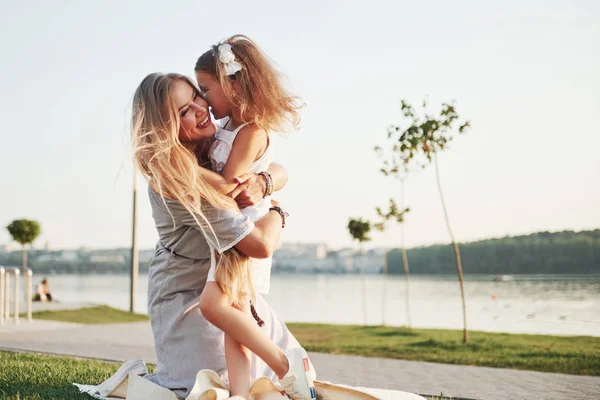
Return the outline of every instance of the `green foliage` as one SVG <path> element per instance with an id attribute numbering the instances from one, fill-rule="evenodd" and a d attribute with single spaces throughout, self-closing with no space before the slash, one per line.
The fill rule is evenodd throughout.
<path id="1" fill-rule="evenodd" d="M 406 208 L 401 211 L 394 200 L 391 197 L 389 200 L 389 210 L 384 212 L 380 207 L 375 208 L 378 216 L 382 218 L 382 222 L 375 223 L 374 226 L 378 231 L 384 231 L 386 223 L 391 220 L 394 220 L 399 223 L 403 223 L 405 216 L 410 210 L 410 208 Z"/>
<path id="2" fill-rule="evenodd" d="M 372 239 L 368 235 L 371 229 L 371 223 L 368 221 L 363 221 L 361 218 L 357 219 L 350 218 L 347 227 L 352 238 L 360 243 L 369 241 Z"/>
<path id="3" fill-rule="evenodd" d="M 438 117 L 434 117 L 427 112 L 427 102 L 423 102 L 422 118 L 412 105 L 405 100 L 401 100 L 401 112 L 405 122 L 404 127 L 400 125 L 393 125 L 388 128 L 388 138 L 392 143 L 386 152 L 380 145 L 374 148 L 375 153 L 383 160 L 380 170 L 385 176 L 391 176 L 403 181 L 414 166 L 423 168 L 431 162 L 435 153 L 446 149 L 456 133 L 462 134 L 466 132 L 470 126 L 469 121 L 460 122 L 454 102 L 443 103 Z M 384 220 L 375 224 L 375 228 L 381 231 L 385 230 L 385 222 L 395 219 L 399 223 L 403 223 L 405 215 L 410 209 L 399 210 L 394 201 L 390 198 L 390 211 L 384 212 L 378 207 L 377 214 Z"/>
<path id="4" fill-rule="evenodd" d="M 541 232 L 529 235 L 485 240 L 469 243 L 461 243 L 461 252 L 464 256 L 463 269 L 465 274 L 596 274 L 600 273 L 600 229 L 579 232 L 567 231 L 555 233 Z M 419 274 L 449 274 L 456 270 L 453 249 L 447 245 L 435 245 L 425 247 L 408 249 L 408 255 L 411 261 L 411 272 Z M 401 252 L 393 249 L 388 255 L 389 273 L 399 274 L 403 272 Z"/>
<path id="5" fill-rule="evenodd" d="M 459 116 L 456 110 L 454 102 L 442 103 L 439 116 L 435 117 L 428 113 L 427 102 L 423 102 L 422 117 L 417 113 L 412 105 L 404 100 L 401 100 L 401 112 L 406 122 L 405 126 L 393 125 L 388 128 L 388 137 L 393 143 L 392 150 L 384 161 L 384 165 L 381 171 L 386 175 L 392 175 L 401 179 L 409 171 L 412 166 L 424 167 L 431 162 L 433 154 L 446 149 L 456 134 L 464 134 L 470 127 L 470 121 L 459 121 Z M 383 158 L 384 154 L 380 147 L 376 147 L 375 151 Z"/>
<path id="6" fill-rule="evenodd" d="M 41 233 L 41 228 L 40 223 L 34 220 L 20 219 L 11 222 L 6 228 L 12 237 L 14 241 L 24 245 L 32 243 Z"/>

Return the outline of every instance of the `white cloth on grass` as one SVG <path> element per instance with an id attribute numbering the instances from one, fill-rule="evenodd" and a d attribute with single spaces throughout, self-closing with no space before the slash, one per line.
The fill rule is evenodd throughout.
<path id="1" fill-rule="evenodd" d="M 329 400 L 424 400 L 424 398 L 416 394 L 398 391 L 360 387 L 354 387 L 326 382 L 315 381 L 318 395 Z M 175 393 L 144 378 L 134 373 L 130 373 L 127 378 L 126 400 L 176 400 L 181 399 Z M 229 392 L 225 383 L 216 372 L 209 370 L 202 370 L 197 373 L 194 385 L 185 400 L 198 400 L 206 398 L 221 400 L 229 398 Z M 256 398 L 263 400 L 272 399 L 287 399 L 287 396 L 280 393 L 280 388 L 268 378 L 263 377 L 254 381 L 251 388 L 251 395 L 249 400 Z M 125 397 L 106 397 L 99 394 L 98 388 L 105 386 L 112 387 L 120 382 L 122 374 L 117 373 L 99 386 L 75 384 L 82 393 L 86 393 L 95 398 L 110 400 Z M 126 395 L 121 392 L 122 396 Z"/>

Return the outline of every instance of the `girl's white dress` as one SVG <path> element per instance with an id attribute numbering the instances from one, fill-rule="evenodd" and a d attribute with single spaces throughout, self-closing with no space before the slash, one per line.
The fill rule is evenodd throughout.
<path id="1" fill-rule="evenodd" d="M 209 154 L 213 172 L 221 173 L 230 155 L 234 140 L 239 132 L 246 124 L 242 124 L 236 129 L 232 131 L 225 129 L 229 120 L 227 119 L 222 124 L 215 135 L 216 141 L 212 146 Z M 252 278 L 255 291 L 264 294 L 268 294 L 270 287 L 270 277 L 272 258 L 266 259 L 251 259 L 252 267 Z M 242 214 L 247 217 L 253 222 L 257 221 L 268 213 L 271 206 L 271 200 L 268 195 L 260 201 L 257 205 L 245 208 L 241 210 Z M 253 162 L 248 172 L 260 173 L 267 170 L 272 161 L 272 154 L 271 147 L 269 144 L 261 157 Z M 215 281 L 214 274 L 214 265 L 210 268 L 207 281 Z"/>

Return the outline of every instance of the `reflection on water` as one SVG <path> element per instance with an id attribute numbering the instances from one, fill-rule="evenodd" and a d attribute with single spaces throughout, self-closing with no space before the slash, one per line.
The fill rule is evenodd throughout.
<path id="1" fill-rule="evenodd" d="M 531 276 L 516 276 L 510 281 L 494 282 L 491 276 L 466 276 L 467 322 L 470 330 L 600 336 L 600 275 L 577 276 L 535 275 Z M 268 301 L 284 321 L 360 324 L 363 320 L 361 277 L 352 275 L 273 275 Z M 459 286 L 455 276 L 415 276 L 410 279 L 411 320 L 414 327 L 462 328 L 462 315 Z M 52 292 L 61 302 L 95 303 L 106 304 L 127 310 L 129 303 L 129 277 L 125 275 L 58 275 L 49 277 Z M 366 277 L 367 317 L 368 324 L 405 325 L 406 319 L 404 277 L 384 277 L 371 275 Z M 147 275 L 141 275 L 139 281 L 137 300 L 137 312 L 147 312 Z"/>

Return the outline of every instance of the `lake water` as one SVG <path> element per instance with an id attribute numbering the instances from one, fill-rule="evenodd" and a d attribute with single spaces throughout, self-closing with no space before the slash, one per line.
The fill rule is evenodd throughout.
<path id="1" fill-rule="evenodd" d="M 470 330 L 522 333 L 535 333 L 600 336 L 600 275 L 563 276 L 535 275 L 531 276 L 515 276 L 512 281 L 494 282 L 491 276 L 467 276 L 465 284 L 467 307 L 467 323 Z M 266 298 L 282 319 L 287 322 L 317 322 L 343 324 L 362 324 L 365 320 L 362 301 L 363 283 L 358 275 L 273 275 L 271 291 Z M 410 278 L 410 311 L 413 327 L 462 329 L 462 315 L 459 286 L 455 276 L 415 276 Z M 123 309 L 129 308 L 129 275 L 55 275 L 49 277 L 50 288 L 55 297 L 64 303 L 99 303 Z M 404 278 L 367 275 L 364 281 L 366 304 L 366 323 L 398 326 L 407 324 Z M 147 275 L 141 275 L 138 282 L 137 312 L 147 313 Z"/>

